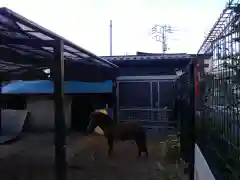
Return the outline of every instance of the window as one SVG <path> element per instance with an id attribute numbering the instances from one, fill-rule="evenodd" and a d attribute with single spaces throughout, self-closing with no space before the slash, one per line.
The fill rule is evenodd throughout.
<path id="1" fill-rule="evenodd" d="M 6 109 L 10 109 L 23 110 L 27 108 L 26 97 L 21 95 L 4 95 L 3 102 L 3 108 Z"/>

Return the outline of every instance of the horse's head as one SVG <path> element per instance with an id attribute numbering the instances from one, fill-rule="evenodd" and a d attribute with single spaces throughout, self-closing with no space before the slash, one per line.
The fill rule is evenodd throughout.
<path id="1" fill-rule="evenodd" d="M 103 131 L 107 126 L 108 128 L 110 124 L 111 125 L 113 121 L 112 120 L 109 116 L 101 112 L 92 112 L 90 116 L 90 120 L 89 124 L 87 128 L 87 134 L 88 134 L 92 133 L 97 126 L 99 126 Z"/>
<path id="2" fill-rule="evenodd" d="M 90 121 L 87 128 L 87 134 L 88 134 L 92 133 L 97 126 L 99 126 L 99 121 L 100 121 L 97 115 L 99 115 L 95 112 L 92 112 L 90 115 Z"/>

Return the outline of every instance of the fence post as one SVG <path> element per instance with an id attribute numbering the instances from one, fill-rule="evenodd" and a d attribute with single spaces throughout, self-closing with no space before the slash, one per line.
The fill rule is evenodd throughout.
<path id="1" fill-rule="evenodd" d="M 0 79 L 0 94 L 1 92 L 0 97 L 0 102 L 1 100 L 0 109 L 0 137 L 2 133 L 2 115 L 3 103 L 6 103 L 4 102 L 3 101 L 2 87 L 2 84 L 3 86 L 2 79 Z"/>
<path id="2" fill-rule="evenodd" d="M 190 102 L 189 106 L 191 114 L 189 124 L 188 128 L 189 127 L 190 127 L 189 132 L 190 139 L 189 140 L 190 145 L 189 146 L 189 154 L 190 152 L 189 159 L 189 178 L 190 180 L 194 180 L 195 160 L 195 70 L 196 62 L 197 61 L 193 60 L 192 61 L 190 64 L 189 74 L 190 92 L 189 91 L 190 97 L 189 97 Z"/>

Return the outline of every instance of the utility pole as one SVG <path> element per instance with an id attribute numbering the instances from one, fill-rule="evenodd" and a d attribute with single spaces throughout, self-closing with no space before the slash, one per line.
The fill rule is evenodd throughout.
<path id="1" fill-rule="evenodd" d="M 112 20 L 110 20 L 110 56 L 112 56 Z"/>
<path id="2" fill-rule="evenodd" d="M 162 53 L 166 53 L 167 49 L 168 50 L 170 49 L 166 46 L 168 45 L 167 42 L 168 37 L 167 37 L 169 33 L 173 33 L 173 31 L 174 31 L 170 25 L 165 25 L 167 24 L 163 25 L 155 24 L 152 28 L 150 33 L 148 34 L 153 36 L 152 38 L 156 39 L 156 41 L 161 42 L 162 42 Z"/>
<path id="3" fill-rule="evenodd" d="M 167 50 L 167 45 L 166 38 L 167 40 L 166 35 L 167 31 L 165 34 L 166 29 L 165 31 L 166 27 L 166 25 L 162 26 L 160 26 L 160 27 L 162 31 L 162 51 L 164 54 Z M 157 36 L 156 34 L 155 36 Z M 161 34 L 161 31 L 160 32 Z"/>

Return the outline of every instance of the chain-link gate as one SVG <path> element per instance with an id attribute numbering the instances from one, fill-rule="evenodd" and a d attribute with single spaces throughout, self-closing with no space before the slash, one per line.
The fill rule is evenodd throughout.
<path id="1" fill-rule="evenodd" d="M 166 81 L 167 80 L 155 81 L 146 81 L 118 81 L 117 86 L 118 108 L 118 119 L 120 122 L 133 121 L 137 122 L 148 130 L 148 131 L 161 132 L 164 130 L 171 129 L 174 127 L 175 122 L 170 120 L 169 118 L 171 115 L 172 110 L 173 98 L 172 93 L 174 80 L 170 80 Z"/>

